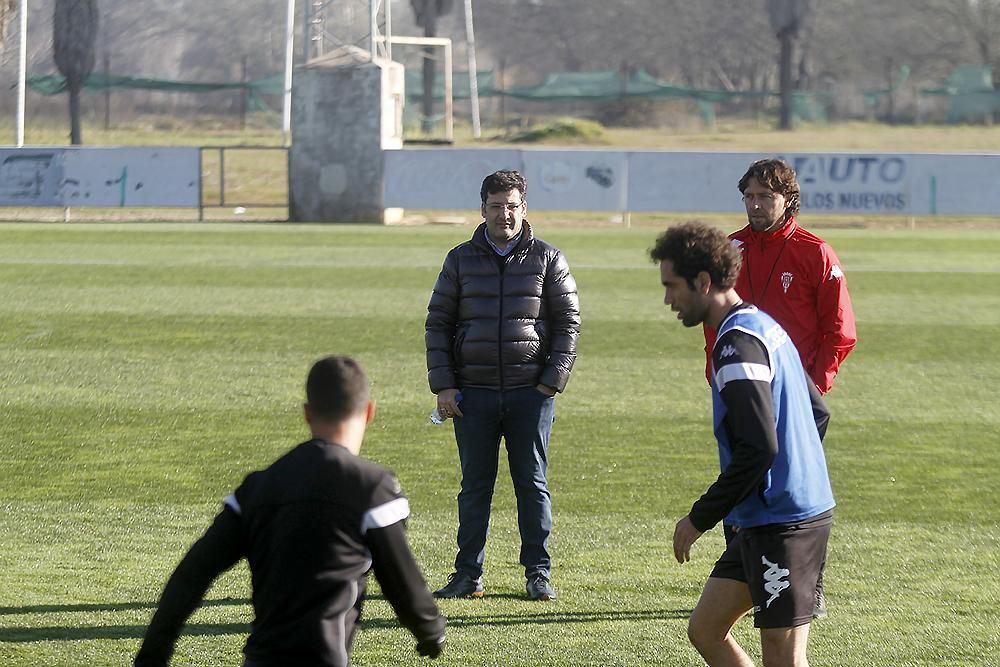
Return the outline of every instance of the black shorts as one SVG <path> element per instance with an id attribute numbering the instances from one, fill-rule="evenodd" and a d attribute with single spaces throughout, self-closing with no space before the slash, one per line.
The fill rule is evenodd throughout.
<path id="1" fill-rule="evenodd" d="M 811 622 L 814 608 L 817 580 L 826 557 L 826 550 L 832 523 L 832 510 L 793 524 L 773 524 L 739 530 L 715 565 L 710 577 L 734 579 L 748 584 L 754 607 L 754 625 L 758 628 L 774 628 L 793 627 Z"/>

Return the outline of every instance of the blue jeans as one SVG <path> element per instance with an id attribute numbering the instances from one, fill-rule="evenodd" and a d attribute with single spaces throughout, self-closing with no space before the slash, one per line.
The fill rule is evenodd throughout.
<path id="1" fill-rule="evenodd" d="M 482 575 L 493 493 L 497 476 L 500 438 L 504 438 L 517 504 L 518 524 L 521 541 L 520 561 L 529 577 L 537 573 L 549 576 L 551 561 L 547 548 L 552 526 L 551 498 L 547 484 L 548 445 L 554 416 L 555 398 L 546 396 L 533 387 L 503 391 L 463 387 L 460 407 L 464 416 L 453 420 L 462 473 L 461 491 L 458 497 L 459 521 L 455 570 L 476 579 Z"/>

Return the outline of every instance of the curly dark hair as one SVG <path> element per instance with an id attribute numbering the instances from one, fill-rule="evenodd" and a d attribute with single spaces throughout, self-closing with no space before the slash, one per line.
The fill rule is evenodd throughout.
<path id="1" fill-rule="evenodd" d="M 481 189 L 481 200 L 484 205 L 488 195 L 501 192 L 505 192 L 516 189 L 521 193 L 523 202 L 526 198 L 527 184 L 525 178 L 518 171 L 512 170 L 502 170 L 492 173 L 484 179 Z"/>
<path id="2" fill-rule="evenodd" d="M 800 190 L 795 171 L 786 163 L 780 159 L 773 158 L 759 160 L 751 164 L 747 171 L 739 181 L 738 188 L 742 195 L 745 191 L 751 178 L 773 192 L 783 195 L 786 201 L 785 220 L 797 214 L 800 209 Z"/>
<path id="3" fill-rule="evenodd" d="M 726 290 L 734 287 L 740 270 L 742 258 L 738 250 L 722 231 L 701 221 L 694 220 L 669 228 L 658 237 L 653 248 L 649 250 L 650 257 L 655 264 L 668 259 L 672 264 L 674 272 L 686 280 L 689 286 L 694 290 L 694 280 L 700 272 L 705 271 L 711 276 L 712 285 L 719 289 Z"/>
<path id="4" fill-rule="evenodd" d="M 311 367 L 306 384 L 306 397 L 313 414 L 328 421 L 338 422 L 364 410 L 370 399 L 370 385 L 365 372 L 357 362 L 347 356 L 330 356 L 319 360 Z"/>

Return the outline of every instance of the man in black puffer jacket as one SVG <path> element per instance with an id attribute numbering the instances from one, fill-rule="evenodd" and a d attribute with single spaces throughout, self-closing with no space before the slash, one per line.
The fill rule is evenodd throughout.
<path id="1" fill-rule="evenodd" d="M 436 394 L 439 415 L 453 419 L 462 472 L 455 571 L 435 596 L 445 598 L 483 596 L 482 578 L 491 503 L 497 474 L 500 438 L 504 439 L 516 496 L 521 543 L 520 560 L 525 569 L 527 596 L 536 600 L 555 600 L 548 543 L 552 522 L 551 500 L 547 482 L 549 436 L 554 418 L 555 395 L 565 388 L 575 360 L 580 321 L 577 287 L 564 257 L 557 248 L 535 237 L 526 218 L 526 181 L 517 171 L 499 171 L 485 178 L 481 190 L 483 223 L 477 227 L 471 239 L 449 251 L 429 302 L 425 336 L 430 389 Z"/>

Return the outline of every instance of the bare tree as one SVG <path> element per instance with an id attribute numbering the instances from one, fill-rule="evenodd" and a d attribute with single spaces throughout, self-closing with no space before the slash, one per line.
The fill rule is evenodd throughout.
<path id="1" fill-rule="evenodd" d="M 994 65 L 998 54 L 995 50 L 997 41 L 1000 37 L 1000 0 L 962 0 L 956 9 L 958 16 L 959 23 L 973 41 L 975 45 L 982 64 L 989 66 Z M 1000 76 L 1000 72 L 994 72 L 994 77 Z"/>
<path id="2" fill-rule="evenodd" d="M 780 43 L 779 68 L 780 109 L 779 120 L 779 129 L 788 130 L 792 128 L 792 109 L 793 71 L 796 43 L 803 33 L 807 31 L 808 22 L 812 17 L 814 9 L 814 0 L 768 0 L 768 13 L 772 28 Z"/>
<path id="3" fill-rule="evenodd" d="M 453 6 L 453 0 L 411 0 L 411 5 L 414 12 L 416 23 L 419 27 L 423 28 L 425 37 L 432 38 L 437 36 L 437 29 L 438 19 L 450 12 Z M 425 133 L 429 133 L 433 127 L 435 68 L 433 47 L 425 47 L 423 64 L 422 129 Z"/>
<path id="4" fill-rule="evenodd" d="M 61 74 L 65 77 L 69 96 L 69 109 L 71 128 L 71 144 L 78 145 L 82 143 L 80 120 L 80 93 L 83 85 L 92 72 L 95 62 L 95 45 L 98 26 L 98 13 L 96 0 L 56 0 L 54 7 L 53 26 L 53 44 L 54 60 Z"/>
<path id="5" fill-rule="evenodd" d="M 0 0 L 0 50 L 4 46 L 7 33 L 8 25 L 13 19 L 17 11 L 18 0 Z"/>
<path id="6" fill-rule="evenodd" d="M 925 0 L 926 5 L 935 13 L 945 18 L 956 27 L 963 39 L 967 40 L 973 48 L 975 58 L 983 65 L 992 69 L 992 83 L 995 88 L 1000 87 L 1000 52 L 997 48 L 997 44 L 1000 39 L 1000 0 Z M 986 117 L 988 122 L 1000 122 L 1000 111 L 994 107 L 994 111 Z"/>
<path id="7" fill-rule="evenodd" d="M 997 44 L 1000 39 L 1000 0 L 922 0 L 919 7 L 932 16 L 936 16 L 951 24 L 961 37 L 968 42 L 974 52 L 968 55 L 975 57 L 983 66 L 993 66 L 994 84 L 1000 84 L 1000 53 L 997 49 Z"/>
<path id="8" fill-rule="evenodd" d="M 992 65 L 996 84 L 1000 89 L 1000 0 L 742 0 L 738 2 L 675 0 L 632 0 L 616 3 L 593 0 L 484 0 L 475 3 L 478 56 L 483 68 L 504 66 L 505 87 L 527 86 L 541 81 L 548 72 L 569 71 L 645 70 L 662 81 L 700 89 L 720 89 L 735 92 L 779 90 L 781 40 L 772 37 L 770 5 L 807 5 L 813 10 L 792 41 L 784 90 L 831 90 L 830 111 L 854 118 L 877 109 L 881 117 L 914 118 L 935 106 L 922 103 L 920 90 L 939 87 L 956 65 L 978 63 Z M 100 0 L 101 26 L 98 48 L 108 52 L 117 73 L 146 77 L 204 81 L 231 80 L 240 74 L 239 63 L 247 55 L 251 80 L 280 70 L 284 54 L 284 3 L 266 0 Z M 412 10 L 394 14 L 394 33 L 464 39 L 454 0 L 407 0 Z M 135 91 L 116 97 L 120 104 L 152 104 L 155 108 L 202 106 L 218 110 L 231 96 L 196 96 Z M 36 21 L 29 24 L 29 72 L 53 73 L 49 26 Z M 719 113 L 778 109 L 777 98 L 736 95 L 717 103 Z M 567 104 L 509 101 L 512 113 L 565 113 Z M 14 40 L 17 0 L 0 0 L 0 14 L 8 19 L 7 39 Z M 684 111 L 681 104 L 658 102 L 655 107 L 667 122 Z M 439 62 L 427 61 L 426 85 L 431 92 L 441 76 Z M 40 14 L 53 12 L 57 0 L 31 0 L 32 10 Z M 13 83 L 13 68 L 0 68 L 0 90 Z M 579 103 L 569 113 L 593 113 L 594 103 Z M 893 87 L 904 64 L 910 73 L 905 85 Z M 9 106 L 13 97 L 0 95 L 0 109 Z M 427 120 L 434 116 L 434 107 L 423 107 Z M 892 88 L 891 95 L 872 95 Z"/>

